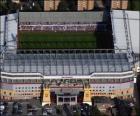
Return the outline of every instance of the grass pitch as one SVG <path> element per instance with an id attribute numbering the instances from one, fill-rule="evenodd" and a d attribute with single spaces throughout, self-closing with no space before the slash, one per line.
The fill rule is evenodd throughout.
<path id="1" fill-rule="evenodd" d="M 19 32 L 19 48 L 22 49 L 96 49 L 97 46 L 95 34 L 92 32 Z"/>

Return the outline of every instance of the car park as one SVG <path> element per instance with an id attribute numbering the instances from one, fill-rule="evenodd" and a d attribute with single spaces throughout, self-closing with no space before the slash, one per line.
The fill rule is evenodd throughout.
<path id="1" fill-rule="evenodd" d="M 2 115 L 4 112 L 5 107 L 2 102 L 0 105 L 0 114 Z"/>
<path id="2" fill-rule="evenodd" d="M 32 112 L 28 112 L 27 115 L 28 116 L 32 116 L 34 114 Z"/>
<path id="3" fill-rule="evenodd" d="M 13 114 L 17 113 L 18 109 L 18 106 L 17 102 L 15 102 L 13 103 L 12 112 Z"/>
<path id="4" fill-rule="evenodd" d="M 73 107 L 72 109 L 73 113 L 76 113 L 77 111 L 76 107 Z"/>
<path id="5" fill-rule="evenodd" d="M 43 116 L 47 116 L 48 114 L 47 110 L 45 109 L 43 109 L 42 114 Z"/>
<path id="6" fill-rule="evenodd" d="M 0 106 L 0 111 L 2 111 L 6 108 L 5 107 L 2 103 Z"/>
<path id="7" fill-rule="evenodd" d="M 20 113 L 24 112 L 22 110 L 22 106 L 20 104 L 18 107 L 18 111 L 16 112 Z"/>

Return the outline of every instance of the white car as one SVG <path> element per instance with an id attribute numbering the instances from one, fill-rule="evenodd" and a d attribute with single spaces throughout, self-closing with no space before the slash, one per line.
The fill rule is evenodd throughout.
<path id="1" fill-rule="evenodd" d="M 2 111 L 6 108 L 5 107 L 4 105 L 0 105 L 0 111 Z"/>

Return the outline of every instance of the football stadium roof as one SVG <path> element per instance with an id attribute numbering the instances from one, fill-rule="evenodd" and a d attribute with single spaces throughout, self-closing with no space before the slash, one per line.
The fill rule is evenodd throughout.
<path id="1" fill-rule="evenodd" d="M 140 11 L 134 11 L 118 10 L 113 10 L 111 14 L 112 20 L 112 27 L 114 39 L 114 44 L 115 48 L 124 49 L 132 48 L 132 51 L 136 54 L 140 54 L 140 48 L 139 50 L 140 46 Z"/>
<path id="2" fill-rule="evenodd" d="M 42 22 L 58 23 L 75 23 L 73 22 L 87 23 L 102 22 L 103 20 L 103 12 L 101 11 L 97 11 L 99 12 L 19 12 L 19 22 L 40 22 L 44 23 Z"/>
<path id="3" fill-rule="evenodd" d="M 78 53 L 74 52 L 76 53 L 56 53 L 36 54 L 11 54 L 6 53 L 4 57 L 3 69 L 2 70 L 3 72 L 16 73 L 40 73 L 47 76 L 48 75 L 55 75 L 59 76 L 66 75 L 89 75 L 95 72 L 95 73 L 110 72 L 120 72 L 131 71 L 131 65 L 128 61 L 126 54 L 127 53 L 92 53 L 88 52 L 84 53 Z"/>
<path id="4" fill-rule="evenodd" d="M 6 44 L 6 49 L 10 51 L 14 51 L 13 50 L 15 51 L 17 47 L 17 42 L 16 44 L 17 37 L 18 19 L 17 21 L 18 17 L 17 13 L 13 13 L 15 14 L 11 14 L 0 16 L 0 52 L 1 52 L 3 48 L 1 47 L 5 45 L 4 44 Z M 4 43 L 4 38 L 6 42 L 7 43 Z"/>

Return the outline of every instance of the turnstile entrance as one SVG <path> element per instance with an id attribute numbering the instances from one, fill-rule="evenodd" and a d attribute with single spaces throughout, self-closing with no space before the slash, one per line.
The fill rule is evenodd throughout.
<path id="1" fill-rule="evenodd" d="M 70 95 L 60 94 L 62 95 L 57 95 L 57 105 L 65 105 L 63 104 L 76 105 L 77 103 L 77 95 L 73 95 L 69 94 Z"/>

